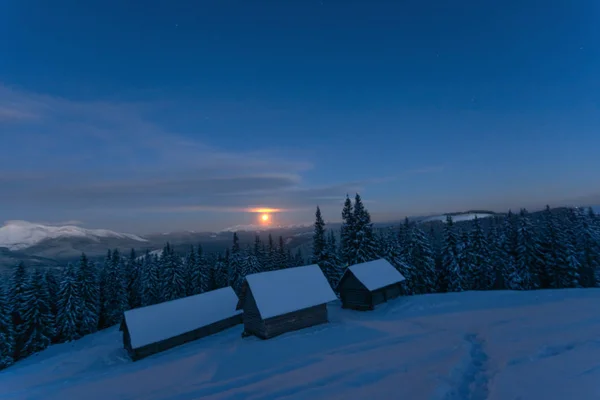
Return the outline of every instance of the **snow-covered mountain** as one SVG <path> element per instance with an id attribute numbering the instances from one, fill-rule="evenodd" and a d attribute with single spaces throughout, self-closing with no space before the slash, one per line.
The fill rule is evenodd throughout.
<path id="1" fill-rule="evenodd" d="M 8 221 L 0 229 L 0 247 L 5 247 L 11 250 L 22 250 L 36 245 L 48 239 L 71 238 L 84 238 L 94 241 L 98 241 L 103 238 L 127 239 L 139 242 L 145 242 L 148 240 L 136 235 L 116 232 L 103 229 L 86 229 L 76 226 L 71 225 L 63 226 L 51 226 L 16 220 L 17 221 Z"/>
<path id="2" fill-rule="evenodd" d="M 563 289 L 532 291 L 487 291 L 421 295 L 395 299 L 369 312 L 344 311 L 337 301 L 329 306 L 329 323 L 293 332 L 268 340 L 241 337 L 241 325 L 134 362 L 130 361 L 123 347 L 122 332 L 115 326 L 72 342 L 55 345 L 0 372 L 0 398 L 40 400 L 84 399 L 91 400 L 124 399 L 180 400 L 255 399 L 323 400 L 330 399 L 431 399 L 435 400 L 482 399 L 559 399 L 596 400 L 600 397 L 600 316 L 598 312 L 600 289 Z"/>

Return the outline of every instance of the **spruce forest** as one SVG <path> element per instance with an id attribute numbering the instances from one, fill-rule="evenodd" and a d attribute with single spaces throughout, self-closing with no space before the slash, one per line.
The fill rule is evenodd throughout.
<path id="1" fill-rule="evenodd" d="M 140 256 L 133 250 L 125 256 L 117 249 L 108 252 L 103 264 L 91 262 L 83 253 L 78 263 L 70 264 L 61 269 L 50 268 L 29 270 L 24 264 L 17 265 L 9 275 L 4 276 L 0 288 L 0 369 L 8 367 L 16 361 L 32 355 L 55 343 L 67 342 L 120 323 L 124 311 L 201 293 L 230 285 L 238 292 L 246 275 L 314 263 L 318 264 L 334 289 L 347 266 L 384 257 L 406 277 L 406 295 L 474 290 L 531 290 L 551 288 L 583 288 L 600 286 L 600 217 L 590 209 L 573 208 L 547 209 L 531 215 L 526 209 L 480 220 L 467 221 L 455 224 L 450 215 L 437 231 L 430 225 L 411 222 L 407 219 L 399 226 L 375 229 L 368 211 L 357 193 L 353 201 L 347 196 L 342 211 L 342 225 L 340 229 L 328 229 L 318 206 L 316 211 L 313 238 L 312 254 L 306 258 L 299 252 L 293 252 L 286 246 L 283 236 L 275 240 L 270 234 L 265 240 L 257 235 L 253 244 L 241 247 L 238 237 L 234 232 L 231 248 L 223 254 L 204 254 L 201 246 L 192 246 L 186 254 L 177 254 L 168 243 L 160 254 L 147 253 Z"/>

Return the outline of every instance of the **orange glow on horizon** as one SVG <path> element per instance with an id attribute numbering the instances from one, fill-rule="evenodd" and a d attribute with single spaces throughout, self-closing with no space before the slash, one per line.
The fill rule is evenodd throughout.
<path id="1" fill-rule="evenodd" d="M 270 217 L 269 214 L 265 214 L 267 213 L 263 214 L 262 214 L 261 218 L 263 222 L 268 222 Z"/>
<path id="2" fill-rule="evenodd" d="M 248 209 L 248 212 L 254 213 L 258 213 L 265 214 L 274 213 L 282 211 L 281 209 L 271 208 L 252 208 Z"/>

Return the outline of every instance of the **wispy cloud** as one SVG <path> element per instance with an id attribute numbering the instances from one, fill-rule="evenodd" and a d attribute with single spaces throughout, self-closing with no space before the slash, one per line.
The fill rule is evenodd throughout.
<path id="1" fill-rule="evenodd" d="M 27 218 L 27 210 L 44 210 L 46 214 L 32 218 L 47 219 L 56 212 L 63 218 L 82 218 L 93 213 L 119 212 L 128 214 L 205 212 L 246 213 L 269 207 L 279 213 L 313 210 L 316 205 L 338 207 L 347 192 L 351 195 L 373 185 L 390 183 L 405 176 L 439 171 L 440 167 L 421 168 L 392 176 L 374 177 L 355 181 L 337 182 L 316 186 L 306 181 L 305 176 L 315 166 L 309 154 L 299 156 L 291 149 L 279 149 L 275 152 L 258 143 L 245 144 L 244 150 L 225 149 L 214 145 L 220 141 L 212 132 L 197 128 L 197 132 L 182 135 L 168 129 L 154 118 L 155 113 L 164 112 L 165 103 L 109 101 L 78 101 L 28 92 L 0 85 L 0 128 L 3 132 L 3 144 L 0 148 L 0 181 L 7 194 L 0 197 L 0 210 L 7 219 Z M 18 208 L 19 215 L 12 214 Z"/>
<path id="2" fill-rule="evenodd" d="M 9 121 L 29 119 L 33 119 L 37 117 L 35 114 L 24 111 L 17 109 L 5 106 L 0 106 L 0 122 L 5 122 Z"/>

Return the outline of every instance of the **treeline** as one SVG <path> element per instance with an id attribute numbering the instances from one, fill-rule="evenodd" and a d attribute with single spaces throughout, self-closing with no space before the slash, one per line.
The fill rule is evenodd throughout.
<path id="1" fill-rule="evenodd" d="M 548 207 L 535 218 L 524 208 L 517 215 L 509 211 L 504 217 L 492 217 L 486 230 L 479 219 L 455 224 L 450 215 L 446 219 L 441 240 L 435 237 L 433 229 L 425 231 L 421 228 L 428 225 L 406 221 L 400 226 L 374 232 L 368 212 L 357 193 L 354 203 L 347 197 L 342 213 L 343 222 L 338 247 L 335 232 L 327 231 L 319 208 L 317 208 L 313 240 L 312 262 L 318 263 L 334 288 L 347 265 L 384 258 L 396 267 L 406 278 L 409 294 L 501 289 L 524 290 L 555 288 L 600 287 L 600 217 L 590 209 L 570 208 L 552 210 Z"/>
<path id="2" fill-rule="evenodd" d="M 52 344 L 70 341 L 121 322 L 124 311 L 230 286 L 239 293 L 245 276 L 254 273 L 304 265 L 308 262 L 319 264 L 334 290 L 346 267 L 384 257 L 406 277 L 407 294 L 503 289 L 522 290 L 553 288 L 597 287 L 600 283 L 600 218 L 593 211 L 573 208 L 552 211 L 549 207 L 535 218 L 524 209 L 517 214 L 510 212 L 502 217 L 486 218 L 485 229 L 480 219 L 455 224 L 450 216 L 446 219 L 441 237 L 437 237 L 430 224 L 411 223 L 407 218 L 401 226 L 375 230 L 370 215 L 358 193 L 353 201 L 347 196 L 342 211 L 342 224 L 339 230 L 328 229 L 317 206 L 314 228 L 312 254 L 306 261 L 298 250 L 294 255 L 281 236 L 276 242 L 270 234 L 264 243 L 257 234 L 254 243 L 242 248 L 235 232 L 231 248 L 222 254 L 205 254 L 201 246 L 191 247 L 187 254 L 177 254 L 168 243 L 160 254 L 147 253 L 140 257 L 133 250 L 125 258 L 117 250 L 109 251 L 103 263 L 93 263 L 83 254 L 78 262 L 61 269 L 35 269 L 30 271 L 22 264 L 18 265 L 4 287 L 0 286 L 0 369 L 41 350 Z"/>
<path id="3" fill-rule="evenodd" d="M 304 260 L 300 252 L 293 254 L 281 236 L 276 243 L 270 234 L 265 244 L 257 235 L 254 244 L 241 249 L 237 234 L 233 233 L 233 245 L 223 254 L 204 254 L 201 246 L 192 246 L 187 254 L 177 254 L 168 243 L 159 254 L 147 253 L 139 258 L 133 249 L 127 257 L 122 256 L 118 250 L 109 251 L 103 263 L 94 263 L 83 254 L 78 263 L 72 263 L 61 269 L 49 268 L 28 270 L 22 262 L 17 266 L 10 277 L 4 277 L 4 285 L 0 285 L 0 369 L 46 348 L 51 344 L 71 341 L 121 322 L 124 311 L 201 293 L 230 285 L 238 292 L 245 276 L 252 273 L 304 265 Z"/>

